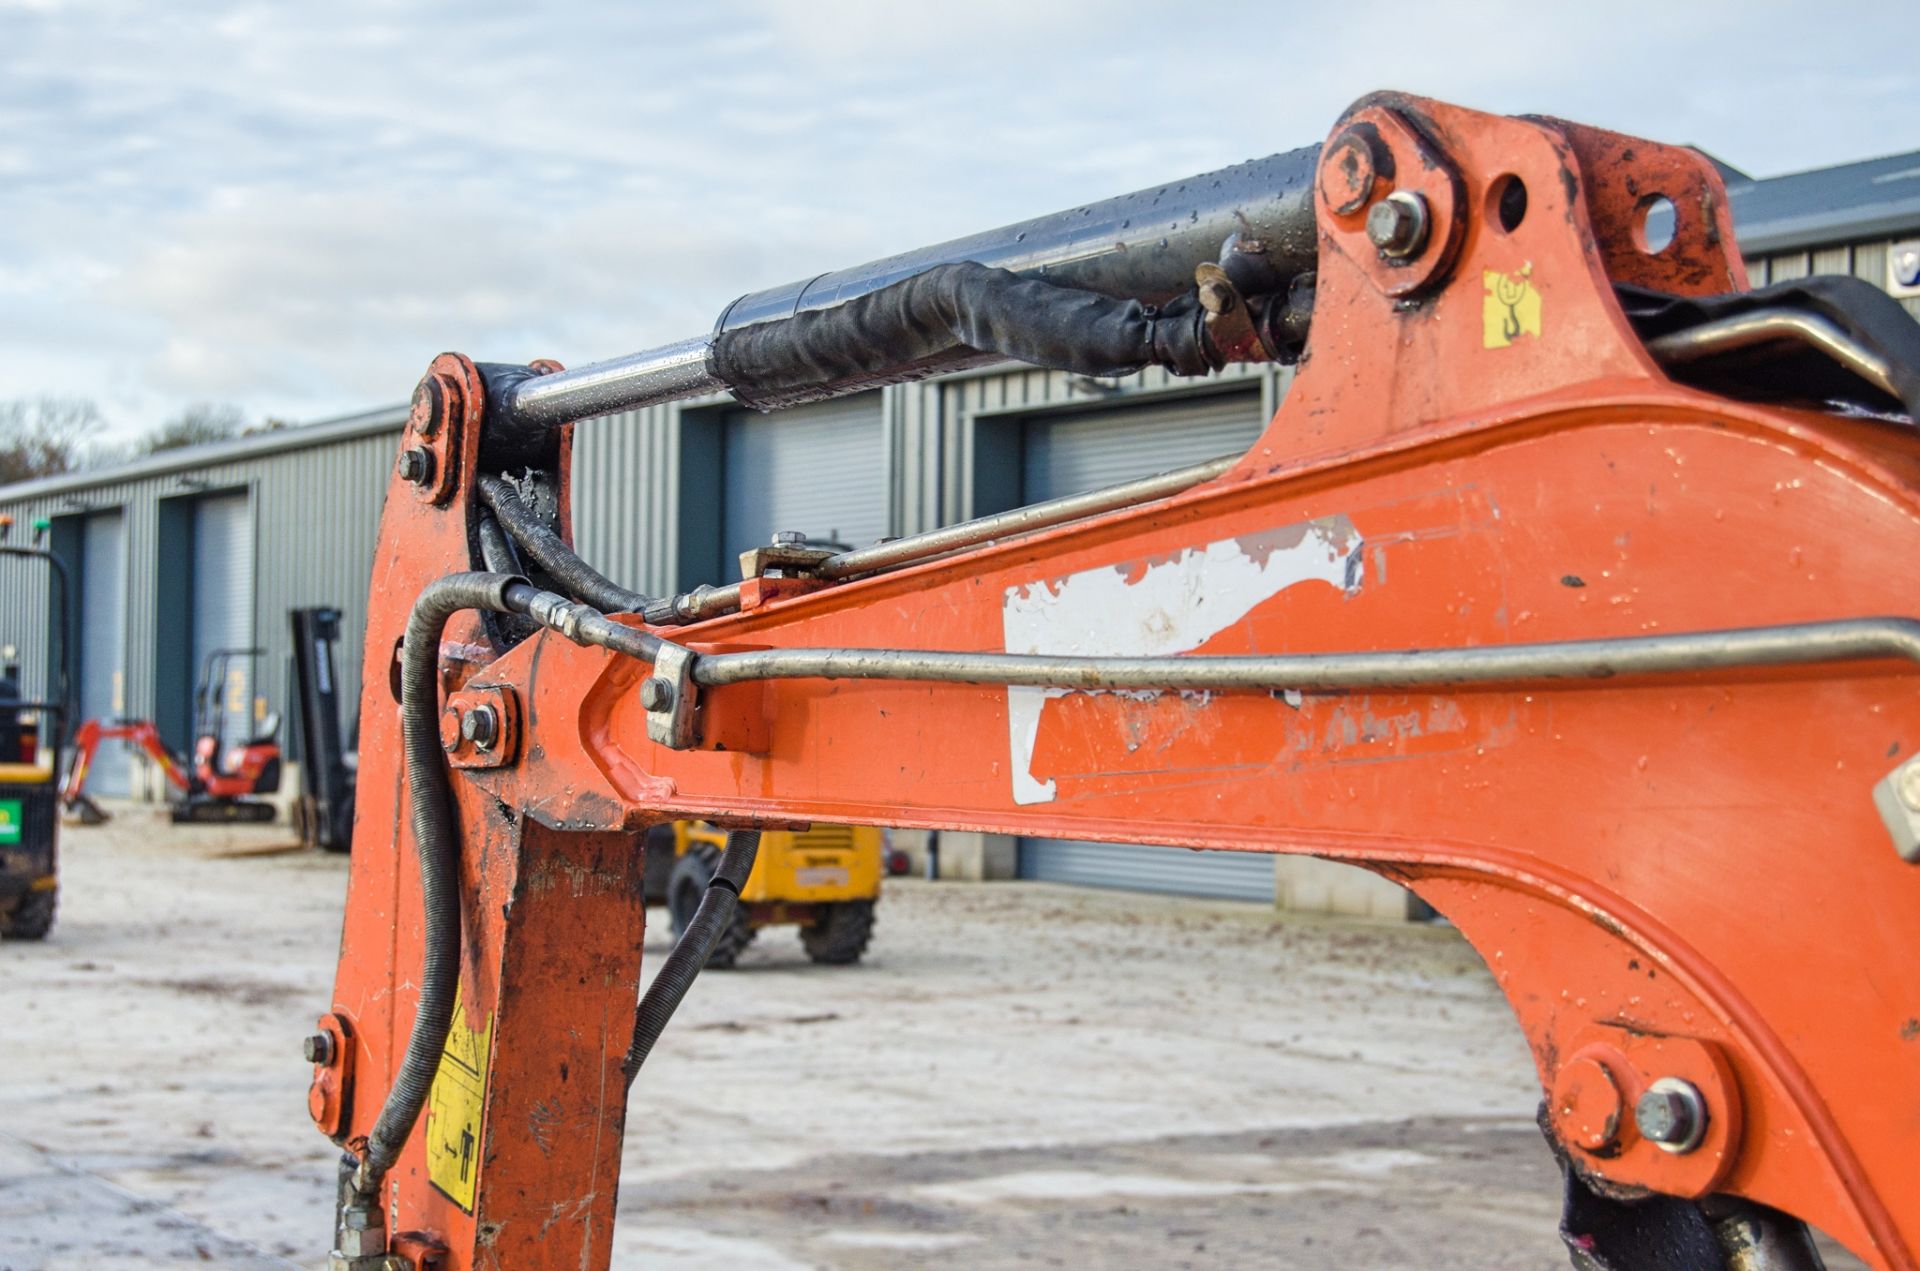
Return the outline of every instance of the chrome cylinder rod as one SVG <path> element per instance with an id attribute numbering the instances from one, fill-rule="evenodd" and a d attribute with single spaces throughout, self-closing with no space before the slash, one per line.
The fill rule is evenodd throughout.
<path id="1" fill-rule="evenodd" d="M 1192 287 L 1197 265 L 1224 260 L 1261 289 L 1276 289 L 1315 266 L 1317 244 L 1313 192 L 1318 146 L 1275 155 L 744 296 L 722 311 L 713 334 L 836 306 L 943 264 L 971 261 L 1117 298 L 1160 304 Z M 724 390 L 708 361 L 709 335 L 527 381 L 514 389 L 506 412 L 515 422 L 548 426 Z M 978 356 L 907 368 L 895 379 L 924 378 L 978 364 Z"/>

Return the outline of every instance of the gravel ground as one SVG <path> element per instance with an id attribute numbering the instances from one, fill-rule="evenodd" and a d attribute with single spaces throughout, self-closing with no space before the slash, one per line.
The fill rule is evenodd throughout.
<path id="1" fill-rule="evenodd" d="M 630 1120 L 615 1265 L 682 1269 L 953 1266 L 1560 1268 L 1555 1169 L 1530 1120 L 1538 1096 L 1525 1047 L 1489 977 L 1451 930 L 1303 918 L 1258 907 L 1023 884 L 966 885 L 890 882 L 870 960 L 854 969 L 812 967 L 789 931 L 765 932 L 733 972 L 704 976 L 647 1067 Z M 48 944 L 0 947 L 0 1268 L 319 1267 L 329 1231 L 332 1150 L 307 1121 L 299 1040 L 325 1005 L 336 958 L 345 861 L 282 848 L 284 829 L 177 828 L 129 807 L 107 828 L 67 830 L 61 918 Z M 656 965 L 669 939 L 660 913 L 646 943 Z"/>

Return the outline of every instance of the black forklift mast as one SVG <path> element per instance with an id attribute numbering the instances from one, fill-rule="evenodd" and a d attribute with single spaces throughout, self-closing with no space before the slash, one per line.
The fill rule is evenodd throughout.
<path id="1" fill-rule="evenodd" d="M 301 748 L 301 784 L 295 808 L 295 821 L 304 842 L 331 852 L 348 852 L 351 841 L 356 773 L 348 759 L 341 722 L 334 650 L 339 637 L 341 613 L 336 607 L 293 608 L 289 613 L 292 632 L 293 665 Z"/>

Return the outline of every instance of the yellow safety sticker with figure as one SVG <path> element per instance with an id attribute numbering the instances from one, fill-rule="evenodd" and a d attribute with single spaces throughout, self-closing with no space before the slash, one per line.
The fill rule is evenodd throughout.
<path id="1" fill-rule="evenodd" d="M 1540 337 L 1542 329 L 1542 303 L 1540 294 L 1531 281 L 1531 263 L 1515 272 L 1484 270 L 1483 277 L 1486 293 L 1483 305 L 1483 345 L 1489 349 L 1509 347 L 1522 337 Z"/>
<path id="2" fill-rule="evenodd" d="M 424 1134 L 430 1183 L 470 1215 L 473 1211 L 481 1146 L 481 1126 L 489 1067 L 492 1020 L 489 1014 L 477 1031 L 469 1025 L 464 1004 L 457 1001 L 448 1033 L 446 1047 L 429 1094 Z"/>

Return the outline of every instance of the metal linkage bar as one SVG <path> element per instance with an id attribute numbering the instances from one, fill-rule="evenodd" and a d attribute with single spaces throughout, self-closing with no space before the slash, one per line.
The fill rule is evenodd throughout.
<path id="1" fill-rule="evenodd" d="M 1759 310 L 1697 325 L 1647 340 L 1647 349 L 1664 364 L 1685 364 L 1787 339 L 1807 344 L 1898 401 L 1902 395 L 1893 378 L 1891 364 L 1882 355 L 1851 338 L 1838 324 L 1814 314 L 1784 307 Z"/>
<path id="2" fill-rule="evenodd" d="M 1027 533 L 1170 496 L 1226 473 L 1241 456 L 1225 455 L 1194 465 L 1076 495 L 1030 505 L 830 556 L 809 572 L 835 581 L 875 573 L 926 560 L 947 552 Z M 670 614 L 647 613 L 649 621 L 690 622 L 730 612 L 739 606 L 740 586 L 736 583 L 718 587 L 703 587 L 673 598 Z"/>
<path id="3" fill-rule="evenodd" d="M 1284 655 L 1161 657 L 1092 657 L 842 648 L 773 650 L 702 655 L 692 665 L 693 682 L 710 687 L 753 681 L 802 678 L 913 681 L 1102 690 L 1284 690 L 1321 691 L 1418 688 L 1534 681 L 1601 680 L 1630 675 L 1665 675 L 1749 667 L 1798 665 L 1900 658 L 1920 663 L 1920 619 L 1877 617 L 1694 633 L 1437 650 Z"/>

